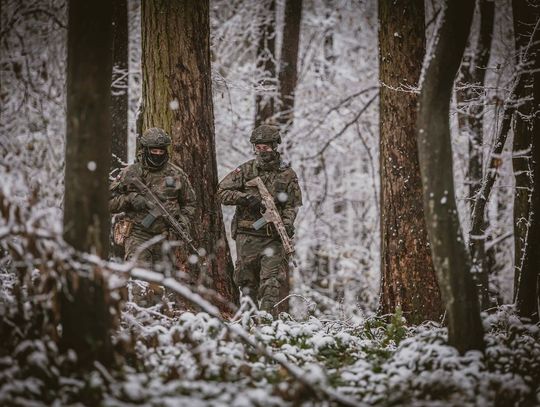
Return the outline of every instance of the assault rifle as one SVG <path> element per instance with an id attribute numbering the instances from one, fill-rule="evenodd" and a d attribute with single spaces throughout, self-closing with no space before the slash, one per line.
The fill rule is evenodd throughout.
<path id="1" fill-rule="evenodd" d="M 260 177 L 256 177 L 246 182 L 246 186 L 251 187 L 256 187 L 260 194 L 264 205 L 266 209 L 261 218 L 252 224 L 254 230 L 258 230 L 269 223 L 273 223 L 283 244 L 286 255 L 291 256 L 295 251 L 292 241 L 289 237 L 286 230 L 273 198 Z"/>
<path id="2" fill-rule="evenodd" d="M 148 201 L 155 205 L 154 206 L 142 221 L 141 223 L 145 228 L 149 228 L 156 219 L 161 215 L 169 225 L 187 245 L 191 251 L 201 257 L 201 255 L 193 243 L 193 240 L 190 235 L 185 229 L 185 228 L 174 216 L 170 214 L 161 201 L 148 186 L 147 186 L 137 177 L 132 177 L 130 181 Z"/>

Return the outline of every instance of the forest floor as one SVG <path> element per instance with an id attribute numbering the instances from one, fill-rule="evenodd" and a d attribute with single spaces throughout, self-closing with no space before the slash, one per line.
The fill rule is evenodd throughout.
<path id="1" fill-rule="evenodd" d="M 483 406 L 540 405 L 540 330 L 538 326 L 525 324 L 516 317 L 511 307 L 503 306 L 483 315 L 487 348 L 484 353 L 474 351 L 461 355 L 446 343 L 447 330 L 434 322 L 409 327 L 400 312 L 385 320 L 379 317 L 358 317 L 343 322 L 314 309 L 300 320 L 286 314 L 274 321 L 268 314 L 248 309 L 227 323 L 236 326 L 272 353 L 271 358 L 243 342 L 217 319 L 205 313 L 186 312 L 176 315 L 163 311 L 158 305 L 148 309 L 129 302 L 124 307 L 115 341 L 125 343 L 123 361 L 115 368 L 107 370 L 97 362 L 90 372 L 82 373 L 76 369 L 76 356 L 72 353 L 61 355 L 54 340 L 34 335 L 27 329 L 23 338 L 14 331 L 23 327 L 16 326 L 0 355 L 0 405 L 19 406 L 70 405 L 75 404 L 117 406 L 234 406 L 333 405 L 332 396 L 336 394 L 351 405 L 478 405 Z M 16 301 L 9 276 L 2 274 L 0 310 L 7 320 Z M 302 383 L 287 370 L 287 365 L 298 369 L 306 383 Z"/>

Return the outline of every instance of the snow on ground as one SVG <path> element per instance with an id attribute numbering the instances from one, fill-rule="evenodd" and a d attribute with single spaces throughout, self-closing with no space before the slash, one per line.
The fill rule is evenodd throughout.
<path id="1" fill-rule="evenodd" d="M 302 369 L 305 375 L 317 384 L 328 386 L 364 405 L 534 405 L 539 403 L 538 388 L 540 377 L 540 329 L 536 326 L 523 324 L 509 307 L 502 307 L 484 317 L 487 347 L 484 354 L 474 351 L 461 355 L 446 343 L 446 329 L 434 323 L 409 328 L 398 312 L 389 323 L 374 317 L 359 319 L 355 322 L 332 319 L 331 315 L 307 316 L 301 321 L 283 313 L 281 320 L 272 320 L 269 315 L 251 310 L 228 323 L 241 325 L 253 338 L 270 347 L 276 357 Z M 124 342 L 126 356 L 117 369 L 109 372 L 99 365 L 91 372 L 84 375 L 74 369 L 74 354 L 60 355 L 54 341 L 42 339 L 25 340 L 0 357 L 0 405 L 66 405 L 80 401 L 108 406 L 148 405 L 153 406 L 245 406 L 330 405 L 291 377 L 284 368 L 243 343 L 223 328 L 218 320 L 205 313 L 187 312 L 173 316 L 161 314 L 158 305 L 150 310 L 128 303 L 125 308 L 120 329 L 115 336 L 117 343 Z M 2 300 L 3 311 L 9 310 L 9 300 Z"/>

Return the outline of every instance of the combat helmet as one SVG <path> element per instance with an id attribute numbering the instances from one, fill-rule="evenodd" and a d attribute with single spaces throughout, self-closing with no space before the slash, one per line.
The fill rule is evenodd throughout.
<path id="1" fill-rule="evenodd" d="M 141 135 L 140 143 L 142 147 L 155 148 L 162 148 L 166 149 L 171 143 L 171 139 L 169 135 L 161 128 L 154 127 L 146 130 L 142 136 Z"/>
<path id="2" fill-rule="evenodd" d="M 254 129 L 251 134 L 250 139 L 250 144 L 268 144 L 274 146 L 274 147 L 281 143 L 281 136 L 279 131 L 279 127 L 276 126 L 263 124 Z"/>
<path id="3" fill-rule="evenodd" d="M 140 143 L 142 151 L 142 155 L 143 163 L 147 166 L 156 169 L 163 167 L 168 160 L 169 157 L 168 148 L 171 144 L 171 138 L 163 129 L 154 127 L 144 132 L 140 139 Z M 156 148 L 163 149 L 165 153 L 161 154 L 153 154 L 150 150 Z"/>

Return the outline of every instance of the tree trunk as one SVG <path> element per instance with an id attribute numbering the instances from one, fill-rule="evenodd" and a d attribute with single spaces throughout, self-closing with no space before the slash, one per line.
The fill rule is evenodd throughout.
<path id="1" fill-rule="evenodd" d="M 109 247 L 108 176 L 110 167 L 111 145 L 110 91 L 111 79 L 111 3 L 105 0 L 87 2 L 69 1 L 68 33 L 66 157 L 64 216 L 64 239 L 78 250 L 94 253 L 106 259 Z M 66 276 L 69 295 L 61 295 L 62 347 L 75 349 L 81 363 L 86 364 L 94 360 L 100 360 L 108 364 L 112 361 L 112 348 L 109 334 L 111 319 L 107 302 L 107 291 L 105 282 L 99 270 L 94 270 L 91 278 L 81 277 L 75 274 Z"/>
<path id="2" fill-rule="evenodd" d="M 169 133 L 173 140 L 172 161 L 183 169 L 191 181 L 200 205 L 195 216 L 194 238 L 199 246 L 206 250 L 208 263 L 204 270 L 207 287 L 213 289 L 228 301 L 237 301 L 232 281 L 233 267 L 226 238 L 221 209 L 216 199 L 217 181 L 217 167 L 215 147 L 214 120 L 211 83 L 210 50 L 209 0 L 194 2 L 183 0 L 149 0 L 142 3 L 142 24 L 143 128 L 160 127 Z"/>
<path id="3" fill-rule="evenodd" d="M 480 29 L 476 43 L 470 45 L 468 54 L 462 62 L 462 77 L 459 85 L 465 89 L 457 92 L 458 103 L 462 105 L 462 109 L 466 108 L 466 114 L 460 113 L 459 118 L 459 123 L 461 130 L 469 138 L 469 158 L 467 174 L 467 179 L 469 183 L 469 195 L 471 214 L 474 208 L 474 203 L 479 193 L 483 176 L 482 170 L 483 162 L 483 119 L 485 98 L 484 91 L 486 67 L 489 61 L 494 21 L 494 2 L 486 0 L 478 0 L 480 23 Z M 481 220 L 480 233 L 474 236 L 471 232 L 470 243 L 470 249 L 473 268 L 473 277 L 479 290 L 482 310 L 491 307 L 489 295 L 489 282 L 490 266 L 493 262 L 493 251 L 487 253 L 485 249 L 486 236 L 488 223 L 484 216 Z"/>
<path id="4" fill-rule="evenodd" d="M 515 274 L 514 295 L 517 295 L 519 276 L 523 269 L 526 255 L 526 243 L 529 226 L 531 191 L 532 186 L 531 171 L 531 145 L 533 137 L 532 129 L 532 110 L 533 106 L 531 101 L 525 100 L 517 106 L 517 112 L 514 116 L 513 129 L 514 136 L 513 141 L 513 157 L 512 161 L 515 180 L 514 217 L 515 265 Z M 518 70 L 522 70 L 521 74 L 523 86 L 517 98 L 526 98 L 532 96 L 532 75 L 527 72 L 531 67 L 524 66 L 531 61 L 530 54 L 526 52 L 532 32 L 536 22 L 534 7 L 528 4 L 528 0 L 512 0 L 516 55 L 516 65 Z"/>
<path id="5" fill-rule="evenodd" d="M 285 12 L 283 34 L 283 41 L 281 50 L 279 80 L 279 92 L 280 96 L 279 115 L 279 122 L 286 128 L 292 127 L 294 115 L 295 92 L 297 81 L 297 64 L 299 43 L 302 7 L 302 0 L 286 0 L 285 5 Z"/>
<path id="6" fill-rule="evenodd" d="M 276 86 L 275 38 L 275 0 L 263 0 L 258 16 L 260 25 L 259 37 L 259 41 L 256 58 L 256 63 L 261 79 L 258 85 L 264 89 L 257 90 L 255 103 L 256 107 L 255 111 L 255 127 L 268 122 L 269 119 L 273 117 L 275 110 L 275 90 L 271 89 Z"/>
<path id="7" fill-rule="evenodd" d="M 444 8 L 444 16 L 438 31 L 438 40 L 431 55 L 427 55 L 424 81 L 422 85 L 419 108 L 417 138 L 422 179 L 425 216 L 433 260 L 443 298 L 446 304 L 449 335 L 449 343 L 463 353 L 472 349 L 483 350 L 485 345 L 483 339 L 483 329 L 480 317 L 477 294 L 470 272 L 470 258 L 464 243 L 455 200 L 451 140 L 449 121 L 449 110 L 454 80 L 463 54 L 469 32 L 474 10 L 474 3 L 467 0 L 446 0 Z"/>
<path id="8" fill-rule="evenodd" d="M 128 141 L 128 74 L 129 70 L 128 55 L 128 19 L 127 0 L 115 0 L 113 3 L 113 54 L 112 83 L 111 87 L 112 95 L 111 107 L 112 123 L 112 170 L 118 170 L 123 168 L 128 159 L 127 155 Z"/>
<path id="9" fill-rule="evenodd" d="M 381 184 L 381 284 L 380 307 L 384 314 L 393 313 L 399 306 L 410 323 L 420 323 L 426 320 L 440 320 L 443 308 L 427 237 L 424 215 L 422 208 L 422 187 L 415 134 L 418 96 L 414 93 L 394 90 L 401 87 L 417 87 L 425 51 L 424 18 L 424 0 L 402 1 L 379 0 L 380 83 L 380 162 Z"/>
<path id="10" fill-rule="evenodd" d="M 513 3 L 516 44 L 520 55 L 518 69 L 522 69 L 525 78 L 520 99 L 525 100 L 518 108 L 518 113 L 515 118 L 516 124 L 514 136 L 519 138 L 521 143 L 520 148 L 531 146 L 531 156 L 529 162 L 532 172 L 532 184 L 525 184 L 525 178 L 518 181 L 520 174 L 516 174 L 516 188 L 528 187 L 527 202 L 530 209 L 527 219 L 528 229 L 524 235 L 520 235 L 522 255 L 521 268 L 518 272 L 516 296 L 516 305 L 518 314 L 522 317 L 530 318 L 534 323 L 539 322 L 538 305 L 538 292 L 540 261 L 540 189 L 540 143 L 537 138 L 540 133 L 540 118 L 539 113 L 540 104 L 540 12 L 525 0 L 519 1 L 515 0 Z M 515 202 L 515 213 L 519 210 L 519 202 Z"/>

